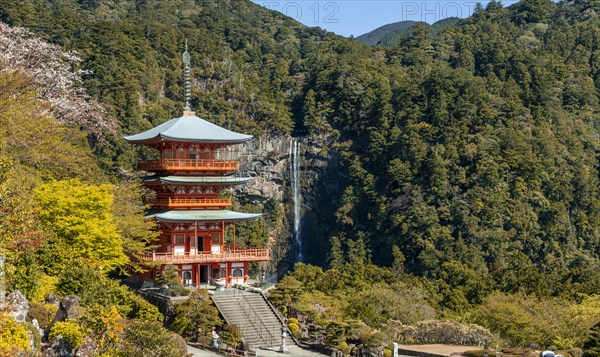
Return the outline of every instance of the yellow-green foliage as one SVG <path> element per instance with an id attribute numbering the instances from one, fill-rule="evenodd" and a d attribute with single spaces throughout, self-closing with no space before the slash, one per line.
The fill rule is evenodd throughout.
<path id="1" fill-rule="evenodd" d="M 114 199 L 112 207 L 113 219 L 121 237 L 124 250 L 129 254 L 136 254 L 144 252 L 158 237 L 159 231 L 155 229 L 156 224 L 151 220 L 144 219 L 144 206 L 140 204 L 143 191 L 139 182 L 120 182 L 114 186 L 113 191 L 114 195 Z M 135 270 L 140 270 L 144 267 L 139 266 L 136 262 L 132 261 L 128 266 Z"/>
<path id="2" fill-rule="evenodd" d="M 57 285 L 59 278 L 55 276 L 50 276 L 46 274 L 41 274 L 39 277 L 37 288 L 34 292 L 33 296 L 31 297 L 31 301 L 40 303 L 43 302 L 46 296 L 51 293 L 56 293 Z"/>
<path id="3" fill-rule="evenodd" d="M 287 326 L 293 336 L 298 338 L 300 334 L 300 325 L 297 319 L 293 318 L 289 318 L 287 322 Z"/>
<path id="4" fill-rule="evenodd" d="M 13 317 L 2 312 L 0 312 L 0 356 L 11 356 L 15 355 L 19 352 L 25 351 L 29 349 L 29 338 L 25 326 L 14 321 Z"/>
<path id="5" fill-rule="evenodd" d="M 80 325 L 75 322 L 71 321 L 66 321 L 62 322 L 56 322 L 52 327 L 49 334 L 48 339 L 53 342 L 59 335 L 63 337 L 71 349 L 74 350 L 78 348 L 82 344 L 84 340 L 84 334 L 82 329 Z"/>
<path id="6" fill-rule="evenodd" d="M 382 326 L 390 319 L 400 321 L 406 324 L 414 324 L 419 321 L 433 319 L 435 316 L 435 310 L 426 299 L 424 292 L 420 288 L 403 284 L 390 285 L 386 284 L 378 284 L 368 289 L 361 291 L 350 297 L 347 312 L 349 316 L 360 319 L 369 325 L 378 328 Z"/>
<path id="7" fill-rule="evenodd" d="M 331 296 L 319 291 L 315 291 L 311 293 L 303 293 L 299 295 L 297 302 L 293 304 L 293 308 L 299 312 L 308 316 L 314 321 L 320 323 L 326 323 L 327 321 L 340 320 L 343 318 L 343 311 L 345 306 L 347 306 L 347 301 L 337 296 Z"/>
<path id="8" fill-rule="evenodd" d="M 146 356 L 177 357 L 184 356 L 186 351 L 185 341 L 179 336 L 172 332 L 164 328 L 160 322 L 156 321 L 139 320 L 135 319 L 128 322 L 121 336 L 119 352 L 121 356 Z"/>
<path id="9" fill-rule="evenodd" d="M 350 352 L 350 348 L 347 342 L 346 341 L 342 341 L 335 347 L 342 352 L 344 356 L 348 356 Z"/>
<path id="10" fill-rule="evenodd" d="M 124 329 L 124 320 L 119 313 L 115 306 L 104 307 L 99 305 L 95 305 L 87 309 L 83 315 L 79 319 L 83 327 L 89 332 L 88 335 L 96 342 L 94 351 L 97 355 L 101 355 L 105 354 L 110 355 L 116 353 L 119 347 L 120 335 Z"/>
<path id="11" fill-rule="evenodd" d="M 115 307 L 121 316 L 131 319 L 141 319 L 158 321 L 162 321 L 163 317 L 156 307 L 135 293 L 126 286 L 120 285 L 118 281 L 113 280 L 105 276 L 99 272 L 85 267 L 74 267 L 63 272 L 60 277 L 59 292 L 62 295 L 76 295 L 80 297 L 82 306 L 86 306 L 101 305 L 107 308 L 113 306 Z"/>
<path id="12" fill-rule="evenodd" d="M 84 183 L 76 179 L 60 181 L 53 181 L 36 188 L 36 197 L 41 207 L 40 218 L 56 235 L 50 242 L 47 252 L 59 264 L 65 265 L 72 261 L 85 262 L 86 266 L 99 270 L 110 271 L 127 263 L 128 259 L 123 250 L 122 242 L 112 217 L 112 205 L 113 201 L 112 186 L 108 184 L 92 185 Z"/>
<path id="13" fill-rule="evenodd" d="M 526 346 L 532 343 L 548 346 L 557 343 L 559 348 L 568 348 L 582 345 L 586 338 L 589 330 L 594 324 L 600 322 L 600 305 L 598 296 L 593 296 L 586 298 L 579 304 L 559 298 L 539 298 L 518 294 L 494 293 L 484 299 L 484 303 L 473 311 L 473 320 L 483 326 L 498 334 L 513 346 Z"/>

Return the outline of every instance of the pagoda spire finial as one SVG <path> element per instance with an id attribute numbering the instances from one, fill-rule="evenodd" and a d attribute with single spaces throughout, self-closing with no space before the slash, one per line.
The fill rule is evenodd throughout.
<path id="1" fill-rule="evenodd" d="M 191 104 L 191 95 L 190 64 L 190 55 L 188 51 L 188 47 L 187 38 L 185 40 L 185 50 L 182 55 L 182 59 L 184 66 L 184 93 L 185 103 L 184 112 L 184 116 L 191 115 L 195 115 L 195 113 L 191 111 L 190 102 Z"/>

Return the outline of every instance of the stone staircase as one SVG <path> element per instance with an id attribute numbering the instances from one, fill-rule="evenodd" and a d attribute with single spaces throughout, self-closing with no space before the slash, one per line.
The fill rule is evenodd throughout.
<path id="1" fill-rule="evenodd" d="M 237 325 L 241 330 L 245 339 L 252 348 L 267 347 L 276 347 L 281 345 L 281 331 L 282 323 L 261 293 L 253 293 L 236 289 L 228 289 L 224 291 L 218 291 L 211 295 L 213 301 L 227 323 Z M 295 344 L 288 334 L 285 345 L 289 346 Z"/>

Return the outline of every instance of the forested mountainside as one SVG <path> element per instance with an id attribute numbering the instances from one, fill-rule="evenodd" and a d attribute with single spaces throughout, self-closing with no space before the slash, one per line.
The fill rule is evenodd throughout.
<path id="1" fill-rule="evenodd" d="M 404 38 L 410 35 L 411 31 L 401 29 L 386 34 L 378 41 L 377 45 L 388 47 L 396 47 L 402 42 Z M 461 19 L 454 17 L 449 17 L 436 22 L 431 25 L 431 32 L 433 36 L 447 27 L 452 26 L 458 23 Z"/>
<path id="2" fill-rule="evenodd" d="M 600 290 L 599 100 L 600 78 L 600 2 L 525 0 L 507 8 L 494 1 L 476 9 L 474 15 L 433 35 L 430 28 L 418 25 L 393 48 L 372 47 L 316 29 L 307 28 L 290 19 L 246 1 L 21 1 L 0 0 L 0 19 L 10 25 L 28 27 L 38 36 L 80 54 L 84 88 L 116 118 L 121 126 L 103 142 L 88 136 L 102 167 L 110 174 L 133 167 L 133 150 L 123 143 L 118 134 L 136 132 L 180 114 L 182 100 L 181 47 L 187 36 L 193 59 L 193 106 L 201 116 L 232 129 L 258 134 L 291 134 L 334 138 L 330 156 L 339 161 L 335 192 L 317 192 L 318 199 L 305 209 L 304 252 L 305 261 L 329 268 L 326 272 L 302 265 L 281 287 L 277 302 L 309 314 L 323 323 L 331 318 L 342 323 L 330 326 L 332 336 L 343 336 L 353 318 L 365 322 L 372 328 L 379 328 L 390 319 L 411 326 L 428 319 L 446 317 L 481 323 L 516 345 L 562 337 L 561 344 L 583 346 L 598 318 L 597 294 Z M 566 328 L 562 324 L 517 326 L 499 316 L 518 307 L 525 309 L 523 320 L 536 319 L 533 307 L 545 310 L 544 320 L 560 316 L 585 316 Z M 377 310 L 387 302 L 399 309 Z M 385 298 L 403 291 L 396 301 Z M 47 210 L 53 204 L 42 200 Z"/>
<path id="3" fill-rule="evenodd" d="M 356 40 L 360 42 L 372 45 L 381 45 L 387 47 L 394 47 L 398 45 L 403 38 L 410 35 L 412 28 L 418 24 L 428 27 L 431 27 L 433 35 L 447 27 L 454 25 L 460 21 L 460 19 L 455 17 L 449 17 L 436 22 L 431 25 L 421 21 L 401 21 L 385 25 L 365 34 L 356 37 Z"/>
<path id="4" fill-rule="evenodd" d="M 412 21 L 408 20 L 406 21 L 401 21 L 385 25 L 378 28 L 362 35 L 356 37 L 355 39 L 360 42 L 371 45 L 377 45 L 382 38 L 391 33 L 395 33 L 396 32 L 400 33 L 409 34 L 411 28 L 418 24 L 422 24 L 427 25 L 427 23 L 419 21 Z"/>

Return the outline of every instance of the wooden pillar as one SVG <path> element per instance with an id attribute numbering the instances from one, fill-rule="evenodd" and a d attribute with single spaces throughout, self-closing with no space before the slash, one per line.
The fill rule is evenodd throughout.
<path id="1" fill-rule="evenodd" d="M 226 222 L 222 221 L 222 232 L 220 241 L 221 249 L 222 250 L 224 250 L 225 247 L 224 246 L 225 227 L 225 223 Z"/>
<path id="2" fill-rule="evenodd" d="M 197 225 L 197 221 L 195 221 L 194 224 L 194 239 L 196 240 L 195 244 L 196 248 L 196 252 L 197 254 L 199 250 L 198 247 L 198 242 Z"/>
<path id="3" fill-rule="evenodd" d="M 244 283 L 248 283 L 247 282 L 249 276 L 248 275 L 248 262 L 244 262 Z"/>
<path id="4" fill-rule="evenodd" d="M 226 270 L 225 268 L 226 274 L 226 278 L 225 276 L 226 282 L 226 288 L 231 282 L 231 272 L 232 274 L 231 268 L 231 264 L 232 263 L 228 262 L 226 264 Z"/>
<path id="5" fill-rule="evenodd" d="M 201 267 L 200 263 L 197 263 L 196 275 L 196 286 L 199 290 L 200 287 L 201 277 Z"/>

